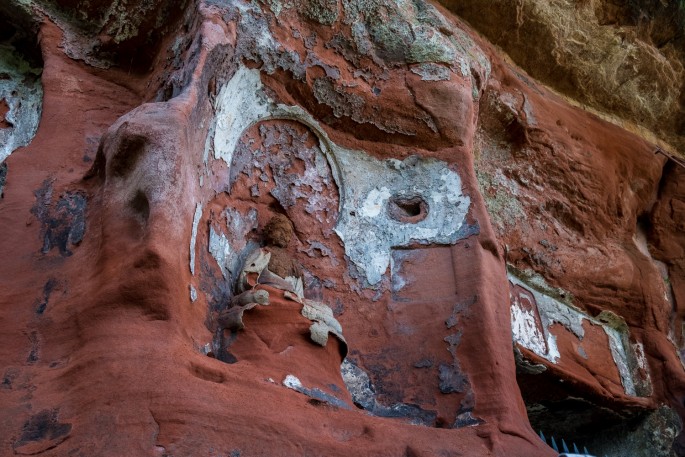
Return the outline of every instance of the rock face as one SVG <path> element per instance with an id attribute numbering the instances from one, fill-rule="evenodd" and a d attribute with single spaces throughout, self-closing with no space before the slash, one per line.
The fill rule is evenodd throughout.
<path id="1" fill-rule="evenodd" d="M 679 2 L 493 2 L 361 1 L 104 1 L 13 1 L 0 8 L 0 248 L 6 260 L 0 264 L 0 455 L 196 456 L 200 455 L 555 456 L 566 447 L 599 455 L 684 455 L 685 379 L 685 168 L 683 164 L 683 10 Z"/>
<path id="2" fill-rule="evenodd" d="M 579 2 L 567 0 L 544 1 L 540 0 L 520 0 L 514 5 L 505 0 L 485 1 L 458 1 L 444 0 L 444 5 L 471 23 L 492 42 L 498 45 L 529 74 L 578 102 L 605 115 L 611 120 L 655 140 L 660 139 L 675 153 L 683 151 L 685 132 L 685 35 L 682 30 L 685 19 L 685 3 L 680 0 L 669 1 L 651 0 L 592 0 Z"/>

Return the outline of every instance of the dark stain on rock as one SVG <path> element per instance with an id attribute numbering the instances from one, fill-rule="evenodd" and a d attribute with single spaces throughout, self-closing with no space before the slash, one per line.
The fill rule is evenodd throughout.
<path id="1" fill-rule="evenodd" d="M 445 394 L 456 393 L 463 393 L 468 385 L 468 381 L 464 373 L 463 374 L 460 367 L 456 362 L 450 365 L 443 363 L 439 367 L 439 386 L 441 393 Z"/>
<path id="2" fill-rule="evenodd" d="M 42 298 L 38 300 L 38 303 L 36 307 L 36 313 L 41 316 L 45 311 L 49 302 L 50 296 L 59 283 L 56 279 L 50 278 L 44 285 L 43 289 Z"/>
<path id="3" fill-rule="evenodd" d="M 135 195 L 133 199 L 129 203 L 129 205 L 136 215 L 141 219 L 143 223 L 147 223 L 149 219 L 150 213 L 150 205 L 149 200 L 147 196 L 142 190 L 138 190 Z"/>
<path id="4" fill-rule="evenodd" d="M 381 405 L 377 403 L 372 412 L 375 416 L 390 418 L 402 418 L 406 419 L 411 423 L 415 425 L 434 426 L 437 415 L 435 411 L 426 410 L 414 404 L 400 403 L 395 404 L 389 407 Z"/>
<path id="5" fill-rule="evenodd" d="M 16 368 L 8 368 L 5 372 L 1 383 L 0 384 L 0 389 L 5 389 L 9 390 L 13 389 L 14 383 L 19 374 L 19 370 Z"/>
<path id="6" fill-rule="evenodd" d="M 450 329 L 457 325 L 459 316 L 468 313 L 471 307 L 477 302 L 478 297 L 479 296 L 475 295 L 467 300 L 462 302 L 458 302 L 458 303 L 454 305 L 452 312 L 450 316 L 445 322 L 448 329 Z"/>
<path id="7" fill-rule="evenodd" d="M 0 129 L 5 129 L 12 128 L 13 124 L 7 119 L 7 115 L 10 110 L 7 100 L 4 98 L 0 100 Z"/>
<path id="8" fill-rule="evenodd" d="M 439 367 L 439 389 L 443 394 L 458 393 L 462 393 L 470 389 L 468 378 L 461 368 L 459 361 L 457 357 L 456 350 L 461 340 L 462 332 L 458 331 L 457 333 L 449 335 L 443 339 L 448 343 L 448 350 L 452 356 L 453 361 L 451 364 L 441 363 Z"/>
<path id="9" fill-rule="evenodd" d="M 421 360 L 416 362 L 412 365 L 416 368 L 430 368 L 433 366 L 433 362 L 429 359 L 425 358 Z"/>
<path id="10" fill-rule="evenodd" d="M 227 307 L 230 303 L 233 293 L 231 285 L 233 282 L 233 276 L 229 270 L 227 279 L 224 279 L 218 267 L 213 267 L 216 263 L 206 249 L 202 249 L 199 257 L 200 265 L 200 288 L 205 294 L 207 298 L 210 312 L 218 312 Z"/>
<path id="11" fill-rule="evenodd" d="M 30 455 L 37 454 L 46 451 L 55 447 L 64 441 L 69 435 L 72 428 L 71 424 L 63 423 L 59 423 L 58 418 L 58 409 L 44 410 L 32 416 L 23 426 L 20 438 L 14 443 L 13 448 L 16 454 Z"/>
<path id="12" fill-rule="evenodd" d="M 27 363 L 32 364 L 38 361 L 39 346 L 38 333 L 37 331 L 32 331 L 28 336 L 31 345 L 31 349 L 29 355 L 27 359 Z"/>
<path id="13" fill-rule="evenodd" d="M 404 419 L 411 423 L 416 425 L 435 426 L 437 417 L 437 412 L 424 409 L 417 405 L 408 403 L 396 402 L 384 404 L 376 398 L 376 391 L 381 392 L 383 389 L 377 389 L 365 371 L 361 369 L 353 359 L 349 358 L 347 360 L 352 366 L 351 373 L 357 377 L 364 378 L 368 381 L 366 385 L 357 383 L 350 386 L 348 383 L 348 389 L 352 395 L 355 405 L 367 411 L 371 414 L 379 417 Z M 375 366 L 374 373 L 380 385 L 387 376 L 389 376 L 392 372 L 380 366 Z M 390 399 L 394 396 L 388 396 L 386 391 L 383 396 Z M 396 393 L 393 398 L 401 398 L 400 394 Z M 378 377 L 379 371 L 384 374 Z"/>
<path id="14" fill-rule="evenodd" d="M 110 163 L 110 171 L 113 176 L 120 177 L 126 176 L 134 169 L 136 164 L 144 154 L 148 145 L 149 140 L 146 136 L 132 133 L 122 137 L 117 151 Z M 120 128 L 128 128 L 129 123 L 125 122 Z"/>
<path id="15" fill-rule="evenodd" d="M 475 396 L 472 390 L 469 389 L 467 393 L 462 400 L 453 425 L 453 428 L 462 428 L 462 427 L 479 425 L 485 422 L 481 419 L 473 415 L 473 410 L 475 406 Z"/>
<path id="16" fill-rule="evenodd" d="M 477 235 L 480 234 L 480 228 L 478 222 L 474 223 L 475 224 L 470 224 L 465 221 L 459 229 L 457 233 L 457 239 L 460 240 L 468 238 L 473 235 Z"/>
<path id="17" fill-rule="evenodd" d="M 338 317 L 343 314 L 345 310 L 344 305 L 344 303 L 338 298 L 335 299 L 335 304 L 332 309 L 335 317 Z"/>
<path id="18" fill-rule="evenodd" d="M 86 226 L 85 222 L 87 201 L 85 194 L 79 191 L 72 191 L 64 193 L 56 202 L 52 202 L 53 192 L 53 180 L 47 179 L 35 193 L 36 201 L 31 211 L 41 223 L 41 237 L 43 241 L 42 253 L 47 254 L 52 248 L 57 247 L 62 256 L 67 257 L 73 255 L 69 247 L 80 243 L 84 237 Z"/>
<path id="19" fill-rule="evenodd" d="M 5 197 L 4 196 L 4 186 L 5 186 L 8 169 L 7 163 L 3 162 L 0 166 L 0 199 Z"/>

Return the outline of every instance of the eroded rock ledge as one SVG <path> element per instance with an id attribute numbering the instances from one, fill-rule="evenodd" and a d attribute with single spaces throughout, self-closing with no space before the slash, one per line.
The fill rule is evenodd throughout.
<path id="1" fill-rule="evenodd" d="M 0 264 L 1 455 L 202 455 L 555 456 L 565 446 L 598 455 L 685 456 L 682 426 L 685 392 L 683 309 L 685 302 L 685 169 L 682 165 L 682 8 L 679 2 L 487 2 L 449 2 L 362 0 L 123 2 L 14 1 L 0 8 L 0 249 L 6 260 Z"/>

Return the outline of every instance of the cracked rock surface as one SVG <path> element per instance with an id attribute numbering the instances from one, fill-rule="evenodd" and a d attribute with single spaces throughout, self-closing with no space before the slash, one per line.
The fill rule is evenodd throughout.
<path id="1" fill-rule="evenodd" d="M 601 455 L 683 456 L 685 404 L 685 169 L 683 161 L 683 3 L 679 2 L 604 0 L 564 1 L 291 0 L 153 0 L 46 1 L 12 0 L 0 6 L 0 333 L 0 455 L 151 456 L 553 456 L 558 454 L 539 434 Z"/>

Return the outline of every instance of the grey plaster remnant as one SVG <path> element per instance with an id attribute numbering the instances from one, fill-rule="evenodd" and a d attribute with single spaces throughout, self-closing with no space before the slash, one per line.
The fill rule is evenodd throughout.
<path id="1" fill-rule="evenodd" d="M 345 409 L 352 409 L 351 406 L 342 400 L 315 387 L 313 388 L 306 388 L 296 376 L 290 374 L 285 377 L 282 384 L 286 387 L 316 400 L 330 404 L 330 405 Z"/>
<path id="2" fill-rule="evenodd" d="M 578 354 L 585 359 L 588 359 L 588 356 L 586 352 L 583 347 L 579 345 L 577 349 Z"/>
<path id="3" fill-rule="evenodd" d="M 457 348 L 461 341 L 462 333 L 461 330 L 449 335 L 443 339 L 448 345 L 448 351 L 451 355 L 453 360 L 451 364 L 441 363 L 439 366 L 439 386 L 441 393 L 445 394 L 454 393 L 463 393 L 470 389 L 470 384 L 467 376 L 463 371 L 457 357 Z"/>
<path id="4" fill-rule="evenodd" d="M 630 395 L 645 395 L 644 386 L 639 386 L 635 383 L 640 379 L 635 375 L 638 368 L 638 360 L 633 348 L 629 340 L 629 329 L 624 320 L 615 314 L 609 311 L 602 311 L 596 318 L 602 325 L 609 339 L 609 344 L 612 355 L 620 375 L 626 393 Z"/>
<path id="5" fill-rule="evenodd" d="M 468 36 L 451 23 L 431 4 L 422 0 L 342 0 L 344 14 L 343 22 L 351 26 L 352 38 L 359 54 L 369 56 L 379 64 L 416 63 L 440 62 L 448 65 L 457 73 L 464 77 L 471 77 L 473 72 L 481 74 L 480 79 L 484 82 L 488 77 L 491 68 L 487 57 Z"/>
<path id="6" fill-rule="evenodd" d="M 197 300 L 198 296 L 197 291 L 193 285 L 191 285 L 189 286 L 190 294 L 190 298 L 193 303 Z"/>
<path id="7" fill-rule="evenodd" d="M 41 116 L 43 91 L 40 79 L 42 69 L 33 67 L 17 53 L 13 46 L 0 44 L 0 102 L 6 104 L 8 109 L 4 119 L 0 119 L 0 164 L 17 148 L 28 145 L 36 134 Z"/>
<path id="8" fill-rule="evenodd" d="M 350 393 L 355 404 L 366 410 L 371 411 L 375 405 L 375 393 L 373 386 L 367 373 L 356 365 L 346 358 L 341 365 L 341 373 L 347 388 Z"/>
<path id="9" fill-rule="evenodd" d="M 199 203 L 197 203 L 194 215 L 191 235 L 190 244 L 190 261 L 189 265 L 192 276 L 195 274 L 195 261 L 196 241 L 198 228 L 199 224 L 202 214 L 202 205 Z"/>
<path id="10" fill-rule="evenodd" d="M 423 63 L 411 67 L 411 72 L 416 74 L 420 76 L 423 81 L 441 81 L 450 80 L 450 76 L 451 72 L 449 68 L 448 68 L 443 65 L 432 63 Z"/>
<path id="11" fill-rule="evenodd" d="M 361 114 L 361 110 L 365 103 L 364 99 L 359 95 L 345 91 L 342 87 L 335 85 L 329 78 L 315 78 L 312 88 L 313 93 L 316 99 L 319 103 L 328 105 L 332 108 L 334 116 L 339 118 L 345 116 L 349 117 L 359 123 L 368 121 Z"/>
<path id="12" fill-rule="evenodd" d="M 406 135 L 416 135 L 416 130 L 405 129 L 398 125 L 396 121 L 392 119 L 380 119 L 375 115 L 370 115 L 364 111 L 365 99 L 357 94 L 349 91 L 347 86 L 335 84 L 332 79 L 325 77 L 316 78 L 312 86 L 314 95 L 317 101 L 330 107 L 333 111 L 334 117 L 348 117 L 360 124 L 368 123 L 387 133 L 400 133 Z M 423 116 L 419 119 L 427 124 L 429 128 L 437 132 L 437 128 L 429 113 L 423 112 Z"/>
<path id="13" fill-rule="evenodd" d="M 651 392 L 651 382 L 648 376 L 646 380 L 641 381 L 637 370 L 642 369 L 647 373 L 646 366 L 642 366 L 639 358 L 629 340 L 629 328 L 621 317 L 613 313 L 606 311 L 595 317 L 591 317 L 578 309 L 546 295 L 509 272 L 509 281 L 526 289 L 534 296 L 542 325 L 542 336 L 529 332 L 538 332 L 537 325 L 531 322 L 527 325 L 524 321 L 533 320 L 533 315 L 512 304 L 512 327 L 514 341 L 553 363 L 557 363 L 560 356 L 556 343 L 556 338 L 550 332 L 550 327 L 556 323 L 561 324 L 581 340 L 584 336 L 583 321 L 601 327 L 607 335 L 611 354 L 620 376 L 623 387 L 627 395 L 636 396 L 646 396 Z M 538 343 L 539 338 L 544 338 L 546 342 L 546 348 Z M 541 287 L 539 277 L 536 286 Z"/>
<path id="14" fill-rule="evenodd" d="M 307 66 L 318 66 L 322 68 L 325 72 L 326 76 L 334 80 L 338 80 L 340 77 L 340 71 L 338 67 L 332 66 L 329 65 L 320 59 L 317 55 L 310 51 L 307 52 L 306 62 Z"/>
<path id="15" fill-rule="evenodd" d="M 207 165 L 211 150 L 213 149 L 213 144 L 212 140 L 214 139 L 216 123 L 214 122 L 210 124 L 209 130 L 207 136 L 205 140 L 205 146 L 203 152 L 203 164 Z M 202 175 L 199 177 L 201 178 L 204 176 Z M 202 183 L 200 185 L 202 188 Z"/>
<path id="16" fill-rule="evenodd" d="M 536 364 L 531 362 L 524 357 L 519 348 L 515 344 L 514 349 L 514 354 L 517 373 L 534 374 L 538 374 L 542 373 L 548 369 L 544 364 Z"/>
<path id="17" fill-rule="evenodd" d="M 523 94 L 524 103 L 523 104 L 522 110 L 526 117 L 526 122 L 528 126 L 533 127 L 537 127 L 538 123 L 533 111 L 533 108 L 527 96 Z"/>
<path id="18" fill-rule="evenodd" d="M 299 133 L 291 124 L 283 123 L 270 124 L 260 123 L 258 129 L 262 141 L 259 151 L 254 151 L 241 140 L 238 144 L 231 171 L 232 176 L 242 173 L 250 174 L 257 170 L 261 179 L 267 179 L 267 170 L 270 170 L 275 186 L 271 192 L 285 210 L 297 204 L 298 200 L 304 200 L 304 210 L 321 223 L 332 224 L 337 220 L 338 209 L 337 190 L 327 161 L 318 145 L 308 146 L 309 140 L 312 135 L 308 132 Z M 304 169 L 294 173 L 292 168 L 298 158 L 304 163 Z"/>
<path id="19" fill-rule="evenodd" d="M 309 258 L 320 257 L 330 257 L 332 266 L 338 266 L 339 262 L 333 251 L 325 245 L 317 241 L 308 240 L 309 248 L 305 249 L 301 248 L 300 247 L 299 252 L 303 252 L 307 254 Z"/>
<path id="20" fill-rule="evenodd" d="M 561 288 L 554 287 L 548 284 L 543 276 L 530 269 L 524 270 L 520 270 L 515 268 L 510 265 L 507 265 L 507 270 L 510 276 L 514 276 L 524 283 L 530 288 L 532 288 L 544 295 L 551 297 L 563 303 L 572 308 L 577 309 L 573 304 L 573 295 L 569 292 Z"/>
<path id="21" fill-rule="evenodd" d="M 304 299 L 302 302 L 303 306 L 301 312 L 302 315 L 308 319 L 314 321 L 310 328 L 310 336 L 313 341 L 325 348 L 328 340 L 328 334 L 331 333 L 341 342 L 344 347 L 345 356 L 347 352 L 347 344 L 342 332 L 342 328 L 340 324 L 334 316 L 332 309 L 324 304 L 312 300 Z"/>
<path id="22" fill-rule="evenodd" d="M 415 405 L 400 403 L 396 403 L 391 406 L 386 406 L 378 402 L 376 398 L 375 389 L 367 373 L 356 365 L 351 359 L 345 359 L 341 367 L 341 373 L 346 386 L 352 397 L 354 404 L 375 416 L 382 417 L 403 418 L 408 419 L 411 424 L 427 426 L 434 426 L 437 415 L 434 411 L 425 410 Z"/>
<path id="23" fill-rule="evenodd" d="M 227 208 L 224 212 L 231 250 L 231 252 L 226 261 L 227 270 L 232 274 L 231 281 L 235 280 L 235 276 L 238 271 L 250 248 L 248 245 L 247 235 L 252 229 L 257 227 L 257 212 L 253 207 L 244 215 L 236 209 L 231 208 Z"/>
<path id="24" fill-rule="evenodd" d="M 267 99 L 263 92 L 258 71 L 251 71 L 241 66 L 234 75 L 220 90 L 216 99 L 216 117 L 210 132 L 214 131 L 213 142 L 215 159 L 220 159 L 230 166 L 238 141 L 244 131 L 251 125 L 261 119 L 270 118 L 270 107 Z"/>
<path id="25" fill-rule="evenodd" d="M 464 223 L 470 207 L 470 197 L 462 194 L 460 177 L 443 162 L 431 159 L 421 159 L 414 156 L 401 161 L 394 159 L 380 161 L 361 152 L 339 149 L 336 155 L 343 170 L 356 170 L 345 175 L 345 183 L 340 192 L 344 202 L 335 231 L 344 242 L 346 254 L 371 285 L 379 283 L 390 262 L 391 248 L 407 246 L 415 243 L 428 244 L 454 244 L 458 239 L 459 230 Z M 416 223 L 404 223 L 396 220 L 388 215 L 388 206 L 391 198 L 409 198 L 418 196 L 424 199 L 428 207 L 426 218 Z"/>
<path id="26" fill-rule="evenodd" d="M 208 250 L 217 263 L 221 270 L 225 280 L 228 276 L 228 270 L 227 263 L 231 253 L 231 247 L 225 235 L 221 232 L 217 233 L 210 225 Z"/>
<path id="27" fill-rule="evenodd" d="M 271 33 L 267 18 L 263 13 L 260 6 L 257 2 L 251 3 L 245 3 L 241 1 L 237 1 L 232 3 L 240 14 L 240 19 L 238 25 L 238 42 L 236 46 L 237 54 L 241 57 L 261 64 L 261 69 L 269 74 L 273 74 L 278 69 L 290 71 L 295 79 L 304 80 L 306 69 L 301 57 L 295 50 L 285 50 Z"/>
<path id="28" fill-rule="evenodd" d="M 304 3 L 304 7 L 303 12 L 305 16 L 323 25 L 332 25 L 337 20 L 339 13 L 338 3 L 337 0 L 306 0 Z"/>
<path id="29" fill-rule="evenodd" d="M 453 244 L 463 235 L 460 231 L 470 208 L 470 197 L 462 194 L 460 177 L 445 162 L 413 156 L 401 161 L 394 159 L 380 161 L 362 152 L 343 148 L 332 142 L 316 120 L 300 107 L 277 104 L 269 100 L 262 88 L 258 70 L 251 70 L 241 66 L 230 81 L 220 89 L 216 102 L 214 148 L 215 158 L 223 160 L 230 166 L 238 141 L 244 130 L 258 121 L 270 119 L 289 119 L 298 121 L 309 127 L 319 138 L 319 146 L 329 163 L 340 194 L 339 220 L 335 230 L 345 244 L 345 253 L 371 287 L 379 282 L 389 265 L 391 248 L 406 246 L 416 243 L 427 244 Z M 386 208 L 392 197 L 408 198 L 419 196 L 428 204 L 428 215 L 416 224 L 399 222 L 390 217 Z"/>

